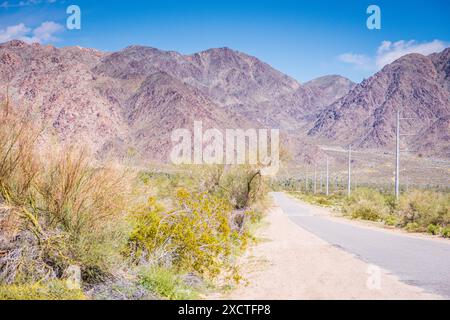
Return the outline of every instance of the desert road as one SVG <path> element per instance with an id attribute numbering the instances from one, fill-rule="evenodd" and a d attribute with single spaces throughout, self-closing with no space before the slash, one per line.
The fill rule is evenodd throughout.
<path id="1" fill-rule="evenodd" d="M 317 215 L 307 206 L 283 193 L 272 193 L 275 202 L 290 219 L 302 228 L 324 240 L 334 246 L 353 254 L 358 258 L 368 263 L 376 265 L 396 276 L 405 283 L 422 288 L 429 292 L 450 298 L 450 241 L 428 239 L 381 229 L 370 228 L 349 222 Z"/>

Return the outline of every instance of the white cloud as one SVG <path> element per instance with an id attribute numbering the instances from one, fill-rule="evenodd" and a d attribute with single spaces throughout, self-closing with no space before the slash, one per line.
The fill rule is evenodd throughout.
<path id="1" fill-rule="evenodd" d="M 23 0 L 19 1 L 4 1 L 0 4 L 0 8 L 6 9 L 11 8 L 25 7 L 28 6 L 38 5 L 42 3 L 54 3 L 58 0 Z"/>
<path id="2" fill-rule="evenodd" d="M 31 38 L 36 40 L 32 42 L 40 42 L 38 43 L 53 41 L 57 41 L 58 39 L 53 35 L 56 33 L 62 32 L 65 28 L 61 25 L 52 21 L 43 22 L 40 26 L 33 30 L 33 38 Z"/>
<path id="3" fill-rule="evenodd" d="M 424 55 L 429 55 L 433 53 L 442 51 L 449 45 L 442 41 L 438 40 L 430 41 L 432 42 L 419 43 L 413 40 L 409 41 L 402 40 L 397 42 L 383 41 L 379 47 L 377 51 L 376 62 L 376 66 L 380 69 L 386 65 L 393 62 L 403 56 L 409 54 L 414 53 L 418 53 Z"/>
<path id="4" fill-rule="evenodd" d="M 4 42 L 9 41 L 15 39 L 24 41 L 28 43 L 45 43 L 60 40 L 54 35 L 64 30 L 64 26 L 52 21 L 48 21 L 43 23 L 35 29 L 28 28 L 22 23 L 12 26 L 7 27 L 6 29 L 0 30 L 0 42 Z"/>
<path id="5" fill-rule="evenodd" d="M 31 31 L 31 29 L 26 27 L 23 23 L 20 24 L 12 26 L 8 26 L 5 30 L 0 30 L 0 42 L 5 42 L 14 39 L 19 39 L 25 36 Z"/>
<path id="6" fill-rule="evenodd" d="M 440 52 L 450 45 L 450 44 L 440 40 L 434 40 L 430 42 L 426 42 L 420 43 L 414 40 L 407 41 L 401 40 L 396 42 L 384 41 L 381 43 L 373 57 L 366 56 L 361 54 L 347 53 L 339 55 L 338 59 L 343 62 L 353 65 L 358 69 L 376 71 L 391 63 L 405 55 L 413 53 L 417 53 L 425 55 L 429 55 L 436 52 Z"/>
<path id="7" fill-rule="evenodd" d="M 370 58 L 364 55 L 360 54 L 348 53 L 346 53 L 339 56 L 338 55 L 338 59 L 343 62 L 354 65 L 361 68 L 365 68 L 371 65 L 372 61 Z"/>

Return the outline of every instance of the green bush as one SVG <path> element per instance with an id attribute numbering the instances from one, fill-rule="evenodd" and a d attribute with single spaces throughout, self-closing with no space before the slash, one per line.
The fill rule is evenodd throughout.
<path id="1" fill-rule="evenodd" d="M 446 238 L 450 238 L 450 227 L 446 227 L 442 229 L 441 232 L 442 237 Z"/>
<path id="2" fill-rule="evenodd" d="M 304 201 L 312 204 L 326 207 L 337 206 L 341 205 L 343 200 L 343 197 L 337 194 L 333 194 L 328 196 L 320 194 L 306 193 L 293 192 L 289 192 L 291 195 Z"/>
<path id="3" fill-rule="evenodd" d="M 386 217 L 390 215 L 390 210 L 389 206 L 386 201 L 386 197 L 384 195 L 377 191 L 365 188 L 355 191 L 347 201 L 346 205 L 344 207 L 343 211 L 354 219 L 362 219 L 372 221 L 377 221 L 382 220 Z"/>
<path id="4" fill-rule="evenodd" d="M 409 222 L 405 227 L 405 229 L 409 232 L 418 232 L 422 231 L 423 227 L 422 229 L 419 224 L 416 222 Z"/>
<path id="5" fill-rule="evenodd" d="M 198 293 L 191 287 L 185 284 L 181 276 L 172 269 L 164 268 L 151 268 L 142 271 L 139 275 L 139 283 L 148 290 L 159 295 L 160 296 L 172 300 L 193 300 L 198 298 Z"/>
<path id="6" fill-rule="evenodd" d="M 450 194 L 446 194 L 432 191 L 417 190 L 413 190 L 402 195 L 399 202 L 398 209 L 404 220 L 404 224 L 411 222 L 416 222 L 421 226 L 426 227 L 431 224 L 440 225 L 446 225 L 450 224 Z"/>
<path id="7" fill-rule="evenodd" d="M 397 226 L 399 222 L 399 221 L 398 217 L 393 215 L 390 215 L 385 218 L 384 219 L 384 223 L 389 226 Z"/>
<path id="8" fill-rule="evenodd" d="M 376 211 L 376 209 L 370 207 L 370 206 L 360 203 L 353 205 L 349 208 L 351 212 L 351 215 L 352 219 L 361 219 L 371 221 L 378 221 L 381 219 L 381 215 Z"/>
<path id="9" fill-rule="evenodd" d="M 427 228 L 427 232 L 430 234 L 435 235 L 439 235 L 440 233 L 440 229 L 442 229 L 438 226 L 433 224 L 430 224 Z"/>
<path id="10" fill-rule="evenodd" d="M 57 280 L 46 283 L 40 283 L 21 285 L 0 285 L 0 300 L 85 300 L 86 298 L 82 291 L 76 289 L 74 290 L 68 289 L 64 281 L 55 281 Z"/>

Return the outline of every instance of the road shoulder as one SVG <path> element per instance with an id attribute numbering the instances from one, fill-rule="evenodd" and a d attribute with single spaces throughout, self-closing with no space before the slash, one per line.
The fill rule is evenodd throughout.
<path id="1" fill-rule="evenodd" d="M 361 261 L 351 254 L 332 246 L 321 239 L 299 227 L 290 220 L 279 207 L 272 207 L 265 218 L 265 226 L 259 229 L 256 236 L 260 240 L 258 244 L 252 247 L 240 260 L 240 268 L 246 283 L 232 291 L 214 298 L 237 300 L 272 299 L 304 300 L 313 299 L 441 299 L 441 297 L 433 294 L 426 293 L 422 289 L 402 283 L 397 278 L 385 271 Z"/>
<path id="2" fill-rule="evenodd" d="M 447 244 L 450 242 L 450 240 L 438 236 L 425 233 L 409 232 L 403 229 L 398 228 L 385 225 L 384 223 L 358 219 L 352 219 L 351 217 L 343 215 L 341 212 L 338 212 L 332 208 L 325 207 L 314 204 L 308 203 L 289 194 L 286 194 L 289 198 L 295 201 L 301 205 L 308 208 L 310 210 L 317 216 L 325 217 L 336 222 L 348 224 L 372 230 L 384 232 L 394 234 L 400 235 L 412 238 L 424 239 Z"/>

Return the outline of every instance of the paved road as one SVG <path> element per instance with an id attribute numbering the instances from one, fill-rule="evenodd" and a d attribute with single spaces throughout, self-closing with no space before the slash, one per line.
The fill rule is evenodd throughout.
<path id="1" fill-rule="evenodd" d="M 366 262 L 377 265 L 397 276 L 400 280 L 412 285 L 421 287 L 431 292 L 450 298 L 450 242 L 423 239 L 411 236 L 399 234 L 383 230 L 370 229 L 346 222 L 341 222 L 321 216 L 314 215 L 310 208 L 282 193 L 273 193 L 274 200 L 290 218 L 290 219 L 301 227 L 314 234 L 331 244 L 351 253 Z"/>

